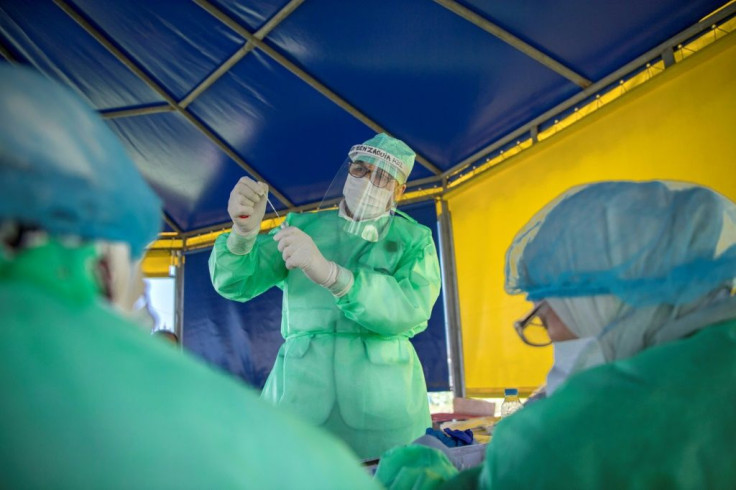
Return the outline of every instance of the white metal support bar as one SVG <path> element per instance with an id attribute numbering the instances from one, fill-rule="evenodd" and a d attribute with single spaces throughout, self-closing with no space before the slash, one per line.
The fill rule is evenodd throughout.
<path id="1" fill-rule="evenodd" d="M 461 320 L 460 313 L 456 271 L 455 255 L 451 217 L 447 200 L 439 200 L 440 210 L 438 217 L 440 258 L 442 278 L 446 335 L 451 388 L 455 397 L 465 397 L 466 391 L 464 372 Z"/>
<path id="2" fill-rule="evenodd" d="M 334 103 L 376 132 L 391 133 L 368 117 L 337 94 L 316 79 L 304 70 L 293 63 L 274 49 L 258 39 L 238 22 L 213 4 L 206 0 L 194 0 L 196 4 L 253 44 L 261 51 Z M 442 174 L 442 170 L 418 153 L 416 159 L 419 163 L 436 175 Z"/>
<path id="3" fill-rule="evenodd" d="M 583 88 L 590 86 L 592 82 L 543 52 L 533 47 L 502 28 L 453 0 L 433 0 L 437 3 L 464 19 L 498 38 L 514 48 Z"/>
<path id="4" fill-rule="evenodd" d="M 291 201 L 271 185 L 256 171 L 241 158 L 229 144 L 223 140 L 192 114 L 182 107 L 178 103 L 165 89 L 154 80 L 130 57 L 120 49 L 108 38 L 106 34 L 92 24 L 71 4 L 65 0 L 53 0 L 57 5 L 130 70 L 134 73 L 152 89 L 158 93 L 165 101 L 185 118 L 247 172 L 257 179 L 269 185 L 270 191 L 275 197 L 288 207 L 293 207 Z"/>

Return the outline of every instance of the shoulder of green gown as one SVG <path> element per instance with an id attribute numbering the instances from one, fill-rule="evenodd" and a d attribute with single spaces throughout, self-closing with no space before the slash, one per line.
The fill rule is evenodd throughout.
<path id="1" fill-rule="evenodd" d="M 413 218 L 402 211 L 396 210 L 392 223 L 392 232 L 400 236 L 411 237 L 410 241 L 416 242 L 420 241 L 424 242 L 433 241 L 431 229 L 423 224 L 419 223 Z"/>
<path id="2" fill-rule="evenodd" d="M 404 212 L 398 209 L 395 210 L 395 215 L 399 216 L 409 221 L 409 222 L 418 224 L 418 222 L 413 218 Z"/>

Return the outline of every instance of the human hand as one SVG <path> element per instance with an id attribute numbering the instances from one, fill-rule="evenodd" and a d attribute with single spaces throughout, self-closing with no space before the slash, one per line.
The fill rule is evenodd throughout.
<path id="1" fill-rule="evenodd" d="M 317 284 L 328 288 L 335 283 L 337 275 L 337 265 L 333 262 L 326 260 L 310 236 L 296 227 L 290 226 L 284 228 L 274 235 L 274 240 L 278 242 L 278 248 L 288 269 L 300 268 L 308 278 Z"/>
<path id="2" fill-rule="evenodd" d="M 228 212 L 233 222 L 233 231 L 241 235 L 252 235 L 254 231 L 259 230 L 261 222 L 265 213 L 268 194 L 268 186 L 264 183 L 255 181 L 247 177 L 242 177 L 231 191 L 228 203 Z"/>

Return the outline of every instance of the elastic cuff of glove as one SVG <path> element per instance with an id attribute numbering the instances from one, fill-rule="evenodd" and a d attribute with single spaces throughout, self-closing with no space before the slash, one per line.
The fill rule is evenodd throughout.
<path id="1" fill-rule="evenodd" d="M 258 229 L 255 234 L 249 235 L 242 235 L 238 232 L 232 231 L 227 239 L 227 247 L 230 252 L 235 255 L 247 255 L 252 249 L 258 236 Z"/>
<path id="2" fill-rule="evenodd" d="M 318 282 L 319 285 L 329 289 L 335 282 L 337 277 L 337 273 L 338 265 L 331 261 L 328 261 L 327 264 L 329 268 L 329 271 L 326 278 L 323 282 Z"/>
<path id="3" fill-rule="evenodd" d="M 348 293 L 354 283 L 354 277 L 352 271 L 336 265 L 336 281 L 330 286 L 328 288 L 335 297 L 341 297 Z"/>

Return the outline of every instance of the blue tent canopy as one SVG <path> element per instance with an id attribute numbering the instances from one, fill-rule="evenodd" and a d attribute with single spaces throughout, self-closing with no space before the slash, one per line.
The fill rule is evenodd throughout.
<path id="1" fill-rule="evenodd" d="M 695 24 L 706 25 L 712 20 L 704 18 L 723 5 L 724 0 L 556 1 L 531 0 L 506 2 L 435 0 L 368 1 L 316 0 L 124 1 L 116 0 L 3 0 L 0 4 L 0 50 L 7 60 L 31 65 L 77 90 L 101 113 L 124 142 L 146 178 L 164 200 L 168 228 L 188 235 L 227 223 L 226 200 L 233 183 L 243 174 L 266 181 L 273 189 L 277 210 L 293 209 L 318 204 L 350 146 L 382 130 L 406 141 L 419 155 L 409 186 L 438 185 L 463 166 L 481 159 L 535 121 L 594 90 L 603 88 L 625 66 L 663 56 L 657 47 Z"/>

